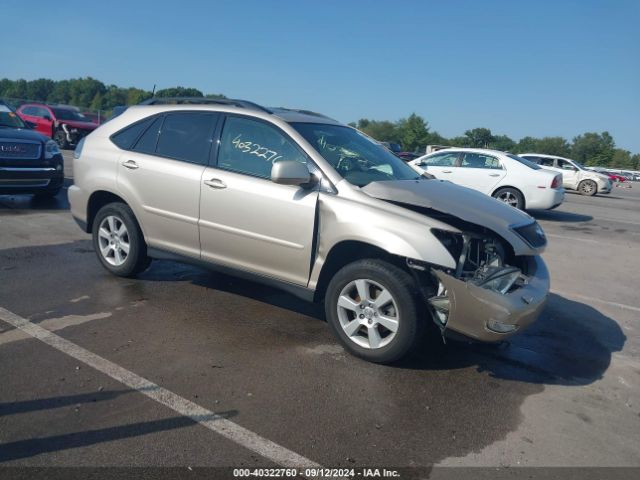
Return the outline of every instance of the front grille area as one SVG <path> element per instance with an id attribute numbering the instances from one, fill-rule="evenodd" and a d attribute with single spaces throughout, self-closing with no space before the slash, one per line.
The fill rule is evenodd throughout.
<path id="1" fill-rule="evenodd" d="M 49 185 L 51 179 L 0 179 L 0 187 L 3 188 L 9 187 L 22 188 L 45 187 Z"/>
<path id="2" fill-rule="evenodd" d="M 41 145 L 36 142 L 27 142 L 4 140 L 0 140 L 0 159 L 5 160 L 36 160 L 40 158 L 41 152 Z"/>

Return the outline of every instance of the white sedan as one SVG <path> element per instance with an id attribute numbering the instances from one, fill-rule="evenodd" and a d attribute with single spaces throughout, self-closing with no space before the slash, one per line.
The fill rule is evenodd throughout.
<path id="1" fill-rule="evenodd" d="M 564 199 L 564 191 L 561 174 L 542 169 L 539 165 L 509 153 L 486 149 L 464 148 L 447 148 L 410 161 L 409 165 L 421 174 L 425 173 L 438 179 L 446 180 L 484 193 L 520 209 L 552 209 L 561 204 Z"/>

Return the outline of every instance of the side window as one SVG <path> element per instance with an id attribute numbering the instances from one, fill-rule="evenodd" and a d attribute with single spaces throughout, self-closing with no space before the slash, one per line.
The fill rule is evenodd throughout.
<path id="1" fill-rule="evenodd" d="M 307 164 L 307 157 L 295 144 L 274 127 L 262 122 L 240 117 L 227 117 L 221 136 L 221 142 L 218 157 L 218 168 L 229 170 L 265 178 L 270 178 L 272 165 L 276 162 L 282 160 L 292 160 Z"/>
<path id="2" fill-rule="evenodd" d="M 36 107 L 36 111 L 37 111 L 36 115 L 40 117 L 48 117 L 53 118 L 52 114 L 46 108 L 42 107 Z"/>
<path id="3" fill-rule="evenodd" d="M 160 132 L 160 128 L 162 125 L 163 117 L 159 115 L 152 124 L 144 133 L 139 139 L 136 143 L 132 150 L 134 150 L 141 153 L 154 154 L 156 149 L 157 140 Z"/>
<path id="4" fill-rule="evenodd" d="M 421 165 L 426 166 L 442 166 L 451 167 L 455 166 L 459 153 L 455 152 L 451 152 L 447 153 L 439 153 L 432 156 L 426 158 L 422 161 Z"/>
<path id="5" fill-rule="evenodd" d="M 154 117 L 150 117 L 125 128 L 116 133 L 111 136 L 111 141 L 120 148 L 125 150 L 130 149 L 139 136 L 154 122 Z"/>
<path id="6" fill-rule="evenodd" d="M 559 158 L 558 163 L 558 165 L 560 169 L 572 171 L 576 170 L 576 169 L 571 163 L 564 160 L 560 160 Z"/>
<path id="7" fill-rule="evenodd" d="M 461 165 L 462 167 L 471 168 L 494 169 L 502 169 L 498 159 L 492 156 L 476 153 L 465 153 L 462 160 Z"/>
<path id="8" fill-rule="evenodd" d="M 29 106 L 22 109 L 22 113 L 25 115 L 35 116 L 37 115 L 37 111 L 36 107 L 33 107 Z"/>
<path id="9" fill-rule="evenodd" d="M 207 164 L 211 147 L 217 115 L 210 113 L 180 112 L 167 114 L 157 143 L 156 154 L 162 156 L 202 165 Z"/>
<path id="10" fill-rule="evenodd" d="M 551 158 L 539 157 L 539 158 L 537 163 L 542 166 L 551 167 L 555 166 L 554 165 L 554 160 Z"/>

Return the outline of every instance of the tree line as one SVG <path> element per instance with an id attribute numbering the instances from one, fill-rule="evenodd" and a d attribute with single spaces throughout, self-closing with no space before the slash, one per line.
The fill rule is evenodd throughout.
<path id="1" fill-rule="evenodd" d="M 488 148 L 515 153 L 538 153 L 568 157 L 587 165 L 634 170 L 640 170 L 640 154 L 633 154 L 627 150 L 616 147 L 613 137 L 607 132 L 587 132 L 573 138 L 571 142 L 559 136 L 536 138 L 529 135 L 516 141 L 505 135 L 494 135 L 489 128 L 475 128 L 465 131 L 464 135 L 451 138 L 446 138 L 431 129 L 427 122 L 420 116 L 414 113 L 407 117 L 394 122 L 386 120 L 381 121 L 364 119 L 349 124 L 378 140 L 399 143 L 405 151 L 424 152 L 426 145 L 444 145 L 460 147 Z"/>
<path id="2" fill-rule="evenodd" d="M 413 112 L 409 117 L 397 121 L 361 119 L 350 124 L 378 140 L 399 143 L 405 151 L 424 152 L 427 145 L 442 145 L 489 148 L 516 153 L 534 152 L 569 157 L 588 165 L 625 169 L 640 170 L 640 155 L 616 147 L 613 137 L 607 132 L 588 132 L 574 137 L 571 141 L 559 136 L 538 138 L 527 136 L 517 141 L 505 135 L 494 135 L 489 128 L 475 128 L 465 131 L 463 135 L 447 139 L 431 128 L 426 120 Z M 43 78 L 29 81 L 22 79 L 16 80 L 0 79 L 0 98 L 22 99 L 33 101 L 74 105 L 80 107 L 109 113 L 115 106 L 137 104 L 153 96 L 154 92 L 133 87 L 125 88 L 105 84 L 91 77 L 56 81 Z M 212 93 L 206 94 L 195 88 L 176 87 L 158 90 L 154 96 L 163 97 L 186 96 L 192 97 L 227 98 L 221 94 Z"/>

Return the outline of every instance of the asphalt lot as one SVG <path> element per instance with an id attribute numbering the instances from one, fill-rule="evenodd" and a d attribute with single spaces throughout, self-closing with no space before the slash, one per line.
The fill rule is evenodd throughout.
<path id="1" fill-rule="evenodd" d="M 557 210 L 535 214 L 549 237 L 549 246 L 544 256 L 552 276 L 552 295 L 541 320 L 500 348 L 427 340 L 421 353 L 396 367 L 368 364 L 346 354 L 330 334 L 319 309 L 273 289 L 172 262 L 158 261 L 137 280 L 121 279 L 108 274 L 98 263 L 88 236 L 79 230 L 69 214 L 65 191 L 52 201 L 36 201 L 27 196 L 0 197 L 0 465 L 59 466 L 275 466 L 271 457 L 260 454 L 260 441 L 273 442 L 283 455 L 296 454 L 325 467 L 382 466 L 640 466 L 640 299 L 638 294 L 640 263 L 640 182 L 631 189 L 616 188 L 609 196 L 584 197 L 571 193 Z M 78 346 L 190 403 L 227 420 L 257 436 L 258 447 L 240 437 L 225 436 L 129 385 L 9 325 L 6 310 Z"/>

